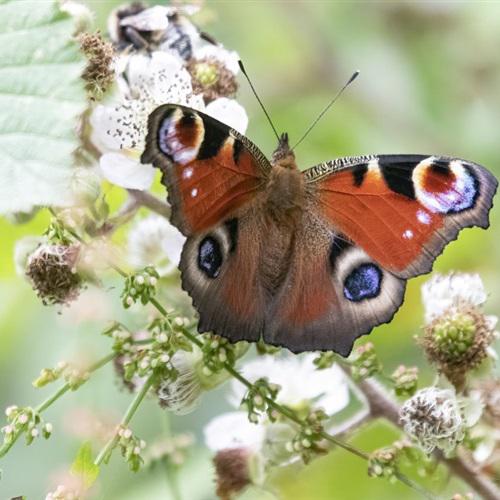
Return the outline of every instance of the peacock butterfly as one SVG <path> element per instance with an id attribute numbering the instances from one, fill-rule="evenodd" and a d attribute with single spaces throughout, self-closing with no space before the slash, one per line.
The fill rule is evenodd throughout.
<path id="1" fill-rule="evenodd" d="M 180 262 L 183 289 L 189 293 L 200 316 L 198 328 L 200 332 L 212 331 L 233 341 L 257 341 L 262 337 L 266 343 L 285 347 L 292 351 L 332 350 L 344 356 L 349 354 L 356 338 L 371 331 L 374 326 L 390 321 L 402 303 L 407 279 L 430 271 L 435 259 L 462 228 L 476 226 L 488 228 L 488 215 L 498 183 L 494 176 L 480 165 L 452 157 L 421 155 L 371 155 L 341 158 L 322 163 L 302 172 L 298 168 L 286 134 L 282 135 L 270 161 L 248 138 L 210 116 L 181 105 L 165 104 L 153 111 L 149 118 L 146 147 L 140 161 L 152 164 L 161 170 L 171 206 L 171 222 L 187 237 Z"/>

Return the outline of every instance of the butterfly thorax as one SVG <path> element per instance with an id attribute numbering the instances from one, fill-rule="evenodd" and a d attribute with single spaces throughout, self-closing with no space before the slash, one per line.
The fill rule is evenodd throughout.
<path id="1" fill-rule="evenodd" d="M 287 134 L 283 134 L 280 139 L 277 149 L 273 153 L 271 161 L 272 166 L 266 187 L 266 212 L 276 224 L 287 226 L 295 224 L 300 216 L 304 205 L 305 191 L 305 185 L 303 177 L 295 161 L 295 156 L 288 143 L 288 138 Z"/>

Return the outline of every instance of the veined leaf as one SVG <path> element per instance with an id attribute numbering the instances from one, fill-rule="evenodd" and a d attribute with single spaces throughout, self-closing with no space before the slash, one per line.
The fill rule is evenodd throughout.
<path id="1" fill-rule="evenodd" d="M 90 442 L 83 443 L 78 452 L 76 458 L 71 467 L 71 472 L 82 479 L 86 488 L 90 488 L 98 477 L 99 473 L 99 467 L 93 463 L 92 448 Z"/>
<path id="2" fill-rule="evenodd" d="M 86 107 L 84 87 L 80 77 L 84 64 L 84 59 L 74 38 L 75 20 L 60 10 L 60 2 L 53 0 L 38 1 L 0 0 L 0 213 L 30 210 L 33 206 L 42 205 L 64 206 L 72 203 L 73 154 L 78 144 L 76 129 L 78 117 Z"/>

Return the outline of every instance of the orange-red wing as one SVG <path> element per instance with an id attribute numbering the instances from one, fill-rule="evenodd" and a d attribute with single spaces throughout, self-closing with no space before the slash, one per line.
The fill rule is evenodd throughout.
<path id="1" fill-rule="evenodd" d="M 144 163 L 151 163 L 163 171 L 163 182 L 168 190 L 168 199 L 172 208 L 171 221 L 186 235 L 205 231 L 230 218 L 238 208 L 252 200 L 258 191 L 264 186 L 270 165 L 258 148 L 246 138 L 226 125 L 200 112 L 181 106 L 168 104 L 159 107 L 150 115 L 146 148 L 140 160 Z"/>
<path id="2" fill-rule="evenodd" d="M 488 214 L 498 183 L 494 176 L 481 166 L 459 159 L 418 155 L 382 155 L 340 159 L 314 167 L 304 173 L 306 179 L 316 200 L 318 210 L 338 232 L 343 234 L 359 246 L 377 263 L 398 276 L 406 278 L 430 271 L 434 260 L 448 242 L 455 239 L 462 228 L 474 226 L 489 227 Z"/>

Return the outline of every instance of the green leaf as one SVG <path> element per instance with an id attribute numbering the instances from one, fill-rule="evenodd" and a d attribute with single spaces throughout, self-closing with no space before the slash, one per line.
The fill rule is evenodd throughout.
<path id="1" fill-rule="evenodd" d="M 90 488 L 98 477 L 99 473 L 99 467 L 95 465 L 93 460 L 91 443 L 87 442 L 83 443 L 78 452 L 76 458 L 71 467 L 71 473 L 82 478 L 86 488 Z"/>
<path id="2" fill-rule="evenodd" d="M 66 206 L 72 203 L 72 182 L 75 171 L 73 164 L 73 153 L 78 145 L 76 130 L 78 116 L 85 110 L 86 105 L 83 81 L 80 77 L 84 64 L 84 58 L 74 37 L 75 20 L 60 10 L 60 2 L 53 0 L 40 1 L 0 0 L 0 110 L 0 213 L 27 211 L 38 205 Z"/>

